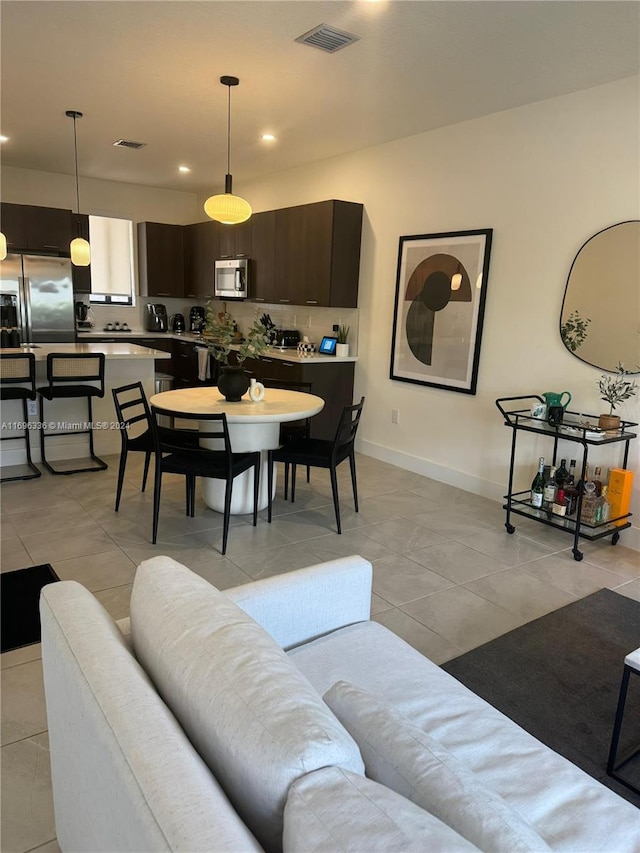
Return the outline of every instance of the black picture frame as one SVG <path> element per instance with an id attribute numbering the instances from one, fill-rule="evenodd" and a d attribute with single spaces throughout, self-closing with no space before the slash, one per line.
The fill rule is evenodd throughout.
<path id="1" fill-rule="evenodd" d="M 474 395 L 476 391 L 489 271 L 493 229 L 471 230 L 407 236 L 400 236 L 399 242 L 389 379 Z"/>

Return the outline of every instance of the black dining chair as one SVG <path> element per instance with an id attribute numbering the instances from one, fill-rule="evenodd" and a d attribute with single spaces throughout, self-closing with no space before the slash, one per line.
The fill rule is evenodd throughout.
<path id="1" fill-rule="evenodd" d="M 77 425 L 81 428 L 58 429 L 54 432 L 40 428 L 41 462 L 51 474 L 67 475 L 90 471 L 106 470 L 109 466 L 95 454 L 93 436 L 93 417 L 92 402 L 93 398 L 103 398 L 105 393 L 105 353 L 48 353 L 47 358 L 47 385 L 38 387 L 40 423 L 45 424 L 44 399 L 50 402 L 60 399 L 86 399 L 88 421 Z M 89 443 L 89 453 L 93 464 L 72 469 L 55 469 L 46 457 L 46 440 L 60 435 L 88 435 Z"/>
<path id="2" fill-rule="evenodd" d="M 273 462 L 281 462 L 292 466 L 291 488 L 291 502 L 295 502 L 296 465 L 307 465 L 329 469 L 331 478 L 332 492 L 338 534 L 341 534 L 341 526 L 336 468 L 344 460 L 349 459 L 355 509 L 358 513 L 358 502 L 354 443 L 365 400 L 363 396 L 359 404 L 344 407 L 336 432 L 333 440 L 302 438 L 294 440 L 289 444 L 268 451 L 268 523 L 272 520 Z"/>
<path id="3" fill-rule="evenodd" d="M 120 503 L 128 454 L 131 451 L 145 453 L 145 458 L 141 490 L 145 491 L 151 457 L 155 450 L 151 424 L 151 413 L 146 395 L 142 383 L 138 381 L 112 390 L 114 404 L 121 441 L 121 448 L 115 504 L 115 511 L 118 512 Z M 197 447 L 199 443 L 199 434 L 197 430 L 181 429 L 175 439 L 187 447 Z M 161 435 L 166 427 L 160 426 Z"/>
<path id="4" fill-rule="evenodd" d="M 18 435 L 1 436 L 0 441 L 25 440 L 26 464 L 32 473 L 14 474 L 10 473 L 0 479 L 3 482 L 21 479 L 25 480 L 41 477 L 41 472 L 32 461 L 29 430 L 27 425 L 29 421 L 27 401 L 36 399 L 35 377 L 36 373 L 35 355 L 31 353 L 2 353 L 0 357 L 0 401 L 22 400 L 22 422 L 24 426 Z"/>
<path id="5" fill-rule="evenodd" d="M 279 441 L 280 445 L 286 445 L 299 438 L 310 439 L 311 423 L 311 417 L 297 421 L 285 422 L 280 424 Z M 265 388 L 276 388 L 312 394 L 312 382 L 282 380 L 271 378 L 260 379 Z M 287 463 L 285 471 L 284 498 L 288 498 L 289 465 Z M 310 473 L 311 467 L 307 464 L 307 483 L 310 483 Z"/>
<path id="6" fill-rule="evenodd" d="M 224 504 L 222 554 L 226 553 L 234 477 L 253 469 L 253 527 L 257 524 L 261 455 L 259 451 L 232 453 L 226 414 L 198 414 L 179 412 L 151 405 L 155 458 L 153 525 L 152 542 L 156 544 L 158 525 L 162 477 L 163 473 L 185 474 L 187 482 L 187 496 L 188 512 L 192 518 L 195 513 L 195 486 L 197 477 L 201 477 L 224 480 L 226 484 Z M 180 440 L 180 430 L 160 427 L 158 419 L 164 416 L 200 422 L 199 440 L 215 440 L 219 450 L 201 446 L 192 448 L 183 446 Z"/>

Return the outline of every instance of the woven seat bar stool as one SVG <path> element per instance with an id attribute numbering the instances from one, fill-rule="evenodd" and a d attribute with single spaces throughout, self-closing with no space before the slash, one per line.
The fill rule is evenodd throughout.
<path id="1" fill-rule="evenodd" d="M 26 463 L 31 473 L 1 475 L 0 482 L 33 479 L 41 476 L 41 472 L 33 462 L 31 456 L 29 431 L 27 426 L 28 420 L 28 411 L 27 400 L 36 400 L 35 375 L 35 357 L 33 353 L 18 353 L 14 354 L 0 354 L 0 400 L 4 401 L 17 400 L 22 400 L 22 415 L 24 427 L 18 435 L 1 436 L 0 441 L 10 441 L 25 440 Z"/>
<path id="2" fill-rule="evenodd" d="M 59 399 L 86 399 L 88 419 L 84 428 L 59 431 L 40 429 L 40 439 L 42 462 L 51 474 L 66 475 L 89 471 L 98 471 L 107 469 L 108 465 L 95 454 L 93 438 L 93 420 L 92 401 L 94 397 L 103 398 L 105 394 L 105 353 L 72 353 L 50 353 L 47 357 L 47 375 L 48 385 L 38 387 L 40 422 L 45 424 L 44 400 L 53 401 Z M 46 457 L 46 441 L 55 435 L 88 435 L 90 457 L 94 464 L 78 468 L 55 470 Z"/>

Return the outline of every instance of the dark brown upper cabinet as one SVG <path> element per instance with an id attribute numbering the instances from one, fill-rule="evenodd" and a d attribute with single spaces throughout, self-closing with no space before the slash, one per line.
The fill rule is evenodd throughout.
<path id="1" fill-rule="evenodd" d="M 143 222 L 138 224 L 138 249 L 140 296 L 183 298 L 184 293 L 184 255 L 183 226 L 159 223 Z"/>
<path id="2" fill-rule="evenodd" d="M 184 286 L 184 296 L 188 298 L 197 298 L 210 297 L 214 295 L 214 264 L 219 255 L 219 223 L 210 220 L 190 225 L 184 227 L 184 253 L 185 263 Z"/>
<path id="3" fill-rule="evenodd" d="M 363 206 L 357 203 L 332 200 L 277 210 L 275 224 L 275 303 L 315 306 L 357 307 L 359 267 Z"/>
<path id="4" fill-rule="evenodd" d="M 6 203 L 1 204 L 0 210 L 1 228 L 7 239 L 7 248 L 9 252 L 34 252 L 70 256 L 70 241 L 75 237 L 75 217 L 70 210 L 29 205 Z"/>
<path id="5" fill-rule="evenodd" d="M 226 225 L 219 223 L 214 223 L 218 226 L 219 234 L 219 259 L 232 258 L 251 257 L 252 253 L 252 236 L 253 216 L 249 220 L 235 225 Z"/>
<path id="6" fill-rule="evenodd" d="M 251 266 L 250 297 L 253 301 L 271 303 L 275 303 L 275 245 L 276 211 L 268 211 L 256 214 L 252 218 L 252 243 Z"/>

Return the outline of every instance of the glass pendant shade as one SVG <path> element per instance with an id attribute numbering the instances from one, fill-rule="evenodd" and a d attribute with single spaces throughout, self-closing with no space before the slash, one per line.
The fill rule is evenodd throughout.
<path id="1" fill-rule="evenodd" d="M 207 199 L 204 205 L 204 210 L 208 217 L 224 224 L 238 224 L 247 220 L 252 216 L 252 209 L 247 201 L 230 193 L 225 193 L 212 196 Z"/>
<path id="2" fill-rule="evenodd" d="M 6 237 L 4 233 L 0 232 L 0 260 L 6 259 L 7 255 L 7 246 Z"/>
<path id="3" fill-rule="evenodd" d="M 90 244 L 83 238 L 77 237 L 71 241 L 70 248 L 70 254 L 72 265 L 85 267 L 90 265 L 91 259 Z"/>

